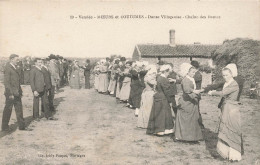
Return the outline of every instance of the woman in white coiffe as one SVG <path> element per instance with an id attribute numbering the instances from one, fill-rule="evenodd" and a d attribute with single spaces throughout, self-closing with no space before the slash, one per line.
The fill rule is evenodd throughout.
<path id="1" fill-rule="evenodd" d="M 121 90 L 120 91 L 119 97 L 120 101 L 125 102 L 127 102 L 129 98 L 130 94 L 131 86 L 130 88 L 131 82 L 131 77 L 130 70 L 132 63 L 133 62 L 127 61 L 125 65 L 126 67 L 124 71 L 123 72 L 124 78 Z"/>
<path id="2" fill-rule="evenodd" d="M 99 82 L 99 67 L 100 63 L 98 62 L 97 62 L 95 67 L 94 68 L 94 89 L 97 90 L 98 90 Z"/>
<path id="3" fill-rule="evenodd" d="M 218 137 L 217 150 L 218 152 L 222 157 L 231 161 L 239 161 L 243 158 L 241 157 L 242 143 L 242 139 L 241 124 L 239 106 L 237 99 L 239 92 L 239 88 L 238 83 L 232 78 L 237 76 L 237 69 L 236 65 L 232 63 L 223 68 L 222 73 L 224 80 L 225 78 L 225 83 L 223 87 L 222 91 L 209 91 L 208 95 L 214 95 L 223 97 L 224 101 L 221 107 L 220 124 L 219 123 L 218 133 Z"/>
<path id="4" fill-rule="evenodd" d="M 79 89 L 81 88 L 80 83 L 80 78 L 79 74 L 80 72 L 80 68 L 77 60 L 76 60 L 73 62 L 71 75 L 70 80 L 70 87 L 73 89 Z"/>
<path id="5" fill-rule="evenodd" d="M 109 94 L 113 95 L 115 90 L 116 84 L 116 77 L 115 79 L 116 75 L 116 69 L 118 64 L 117 64 L 119 59 L 115 59 L 115 61 L 114 59 L 110 66 L 111 74 L 110 82 L 109 83 L 108 90 Z"/>
<path id="6" fill-rule="evenodd" d="M 179 100 L 179 107 L 177 111 L 177 114 L 175 124 L 175 139 L 173 140 L 179 141 L 198 142 L 198 141 L 203 139 L 202 132 L 198 122 L 199 118 L 199 110 L 198 112 L 199 107 L 198 103 L 200 95 L 198 94 L 202 91 L 200 90 L 196 90 L 196 84 L 194 78 L 193 78 L 197 70 L 191 64 L 187 63 L 183 63 L 182 65 L 181 63 L 181 72 L 180 74 L 184 77 L 181 83 L 181 85 L 183 93 Z"/>
<path id="7" fill-rule="evenodd" d="M 144 78 L 145 88 L 142 93 L 141 98 L 141 104 L 140 109 L 138 115 L 138 120 L 137 127 L 146 129 L 148 124 L 149 119 L 153 103 L 153 97 L 155 93 L 156 80 L 157 70 L 156 65 L 148 65 L 147 68 L 148 72 L 146 74 Z"/>
<path id="8" fill-rule="evenodd" d="M 100 71 L 99 77 L 99 81 L 98 92 L 102 93 L 106 93 L 107 92 L 108 84 L 108 73 L 107 75 L 108 70 L 108 66 L 106 64 L 106 60 L 104 59 L 100 61 L 99 71 Z"/>

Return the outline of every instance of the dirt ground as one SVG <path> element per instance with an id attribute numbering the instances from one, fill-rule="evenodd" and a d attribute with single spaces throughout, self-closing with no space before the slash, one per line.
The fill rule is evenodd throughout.
<path id="1" fill-rule="evenodd" d="M 65 165 L 74 164 L 94 165 L 105 164 L 121 165 L 130 164 L 150 164 L 157 165 L 161 164 L 165 165 L 178 164 L 229 164 L 229 162 L 222 160 L 216 153 L 216 149 L 217 135 L 215 131 L 218 119 L 218 113 L 217 104 L 220 98 L 216 97 L 203 96 L 201 103 L 201 111 L 204 124 L 206 128 L 203 132 L 205 140 L 198 144 L 176 143 L 172 141 L 169 137 L 157 137 L 146 135 L 145 130 L 136 128 L 137 119 L 134 115 L 134 111 L 125 107 L 121 104 L 116 103 L 115 98 L 105 95 L 99 94 L 93 89 L 71 89 L 67 87 L 62 88 L 55 98 L 55 104 L 57 111 L 55 115 L 58 121 L 49 121 L 43 120 L 36 122 L 32 120 L 32 94 L 29 86 L 22 86 L 24 91 L 23 104 L 24 117 L 29 128 L 34 129 L 31 131 L 18 131 L 14 111 L 13 112 L 10 124 L 13 131 L 6 133 L 0 132 L 0 164 L 24 164 L 28 165 L 53 164 Z M 260 164 L 260 114 L 259 101 L 242 97 L 241 114 L 244 143 L 244 151 L 243 160 L 238 163 L 231 163 L 240 165 L 251 164 Z M 4 105 L 3 85 L 1 82 L 0 87 L 1 94 L 0 97 L 0 118 L 2 118 L 2 113 Z"/>

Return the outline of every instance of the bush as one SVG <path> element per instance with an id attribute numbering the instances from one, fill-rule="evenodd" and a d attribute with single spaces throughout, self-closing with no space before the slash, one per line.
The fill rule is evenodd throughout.
<path id="1" fill-rule="evenodd" d="M 213 68 L 210 67 L 209 64 L 204 64 L 200 65 L 200 68 L 199 69 L 201 72 L 210 73 L 212 72 Z"/>
<path id="2" fill-rule="evenodd" d="M 238 70 L 238 74 L 245 80 L 244 89 L 247 88 L 246 89 L 250 88 L 250 85 L 256 81 L 260 81 L 260 64 L 259 66 L 260 58 L 260 41 L 250 39 L 246 39 L 236 38 L 238 39 L 229 40 L 225 40 L 221 46 L 213 53 L 212 54 L 212 58 L 216 66 L 216 67 L 213 71 L 213 72 L 216 77 L 216 81 L 217 81 L 222 78 L 221 77 L 221 71 L 223 67 L 230 63 L 235 63 L 237 66 Z"/>

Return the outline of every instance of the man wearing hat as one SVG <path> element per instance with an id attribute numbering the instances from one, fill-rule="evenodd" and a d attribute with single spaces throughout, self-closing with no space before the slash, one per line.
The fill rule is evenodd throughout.
<path id="1" fill-rule="evenodd" d="M 83 67 L 84 71 L 85 81 L 85 89 L 90 89 L 90 74 L 91 68 L 90 61 L 88 58 L 86 61 L 85 67 Z"/>
<path id="2" fill-rule="evenodd" d="M 170 82 L 171 87 L 173 91 L 173 94 L 171 98 L 172 100 L 172 108 L 174 112 L 176 118 L 177 114 L 177 104 L 175 99 L 175 95 L 177 95 L 177 83 L 180 83 L 181 82 L 179 78 L 179 77 L 176 72 L 174 72 L 173 68 L 173 64 L 171 63 L 169 63 L 167 64 L 171 66 L 171 70 L 168 76 L 169 77 L 167 77 Z"/>
<path id="3" fill-rule="evenodd" d="M 62 61 L 63 57 L 59 55 L 57 55 L 58 57 L 57 61 L 57 65 L 59 70 L 59 76 L 60 78 L 58 82 L 58 88 L 60 88 L 63 84 L 63 80 L 62 82 L 63 78 L 62 80 L 64 72 L 63 63 Z"/>
<path id="4" fill-rule="evenodd" d="M 49 57 L 50 61 L 49 68 L 49 70 L 51 74 L 51 78 L 53 89 L 54 90 L 53 93 L 53 97 L 54 99 L 54 94 L 58 83 L 60 79 L 59 72 L 59 68 L 56 62 L 57 61 L 57 57 L 55 55 L 51 54 Z"/>
<path id="5" fill-rule="evenodd" d="M 160 68 L 166 63 L 164 61 L 160 60 L 159 62 L 158 60 L 157 67 L 157 75 L 160 75 L 161 71 L 160 73 Z"/>
<path id="6" fill-rule="evenodd" d="M 199 68 L 200 66 L 198 61 L 193 60 L 192 62 L 191 60 L 191 65 L 197 69 L 197 72 L 195 73 L 194 78 L 196 86 L 196 90 L 201 90 L 202 79 L 202 75 L 199 70 Z M 200 111 L 200 107 L 199 110 L 199 124 L 201 128 L 204 128 L 203 122 L 202 121 L 202 117 Z"/>
<path id="7" fill-rule="evenodd" d="M 42 59 L 38 58 L 37 58 L 35 60 L 35 65 L 30 72 L 30 83 L 32 91 L 34 96 L 33 101 L 33 117 L 38 121 L 40 120 L 39 113 L 39 99 L 41 99 L 43 107 L 44 114 L 47 119 L 52 119 L 51 116 L 49 109 L 49 103 L 47 94 L 48 92 L 48 83 L 50 83 L 46 81 L 46 76 L 45 78 L 44 73 L 42 70 Z"/>
<path id="8" fill-rule="evenodd" d="M 68 64 L 69 66 L 67 59 L 64 58 L 62 59 L 64 72 L 63 76 L 62 80 L 63 78 L 63 85 L 67 85 L 68 83 Z"/>
<path id="9" fill-rule="evenodd" d="M 49 103 L 49 107 L 50 111 L 54 111 L 53 98 L 51 97 L 55 94 L 53 94 L 54 91 L 51 79 L 51 73 L 48 67 L 49 67 L 50 62 L 49 58 L 47 58 L 43 60 L 44 64 L 42 64 L 42 71 L 44 75 L 44 80 L 46 85 L 47 91 L 47 96 Z"/>
<path id="10" fill-rule="evenodd" d="M 18 73 L 16 65 L 17 65 L 18 59 L 19 56 L 15 54 L 11 54 L 9 58 L 10 61 L 6 64 L 4 72 L 4 80 L 5 92 L 4 94 L 6 98 L 5 106 L 3 111 L 2 122 L 2 131 L 8 131 L 10 130 L 8 124 L 9 123 L 12 111 L 12 107 L 14 106 L 17 120 L 19 126 L 19 130 L 26 130 L 23 115 L 21 96 L 22 97 L 21 81 L 19 73 Z"/>
<path id="11" fill-rule="evenodd" d="M 202 75 L 199 70 L 200 64 L 199 66 L 199 62 L 194 60 L 195 61 L 191 61 L 191 65 L 197 69 L 197 73 L 196 71 L 194 78 L 196 85 L 196 89 L 199 90 L 201 89 L 202 79 Z"/>

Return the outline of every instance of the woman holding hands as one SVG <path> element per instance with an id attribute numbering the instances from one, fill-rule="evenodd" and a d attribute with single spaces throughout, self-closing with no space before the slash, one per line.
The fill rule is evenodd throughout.
<path id="1" fill-rule="evenodd" d="M 218 130 L 218 137 L 217 150 L 220 155 L 225 159 L 228 159 L 232 161 L 241 161 L 242 140 L 241 123 L 240 118 L 240 114 L 238 102 L 237 100 L 239 92 L 239 88 L 238 83 L 232 78 L 237 76 L 237 68 L 235 64 L 228 64 L 222 71 L 223 78 L 225 79 L 225 83 L 223 87 L 222 91 L 209 91 L 208 94 L 211 95 L 221 96 L 223 100 L 223 102 L 221 105 L 220 110 L 221 108 L 220 122 Z"/>
<path id="2" fill-rule="evenodd" d="M 180 98 L 179 101 L 179 108 L 177 112 L 177 115 L 175 125 L 175 134 L 174 141 L 183 141 L 196 142 L 203 139 L 202 132 L 198 121 L 199 117 L 198 104 L 200 97 L 199 93 L 203 91 L 204 90 L 195 90 L 196 86 L 194 78 L 193 78 L 197 70 L 191 65 L 188 63 L 183 63 L 181 66 L 181 75 L 184 77 L 181 83 L 183 94 Z"/>

